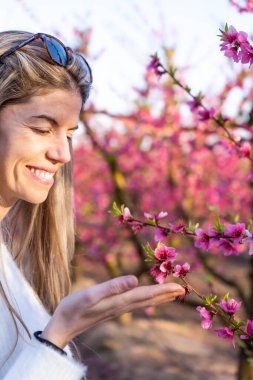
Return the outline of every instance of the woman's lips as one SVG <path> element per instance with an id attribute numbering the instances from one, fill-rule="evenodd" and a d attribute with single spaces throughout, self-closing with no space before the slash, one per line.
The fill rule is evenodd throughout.
<path id="1" fill-rule="evenodd" d="M 54 183 L 54 179 L 53 177 L 54 173 L 34 167 L 30 166 L 27 166 L 28 169 L 32 177 L 42 184 L 52 185 Z"/>

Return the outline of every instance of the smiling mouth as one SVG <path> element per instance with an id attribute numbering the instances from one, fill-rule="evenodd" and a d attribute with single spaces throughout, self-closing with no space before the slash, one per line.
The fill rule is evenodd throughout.
<path id="1" fill-rule="evenodd" d="M 51 186 L 54 182 L 54 177 L 53 179 L 54 173 L 50 173 L 44 170 L 38 169 L 34 167 L 31 167 L 27 166 L 27 167 L 33 178 L 37 179 L 40 182 L 46 184 L 50 184 Z"/>

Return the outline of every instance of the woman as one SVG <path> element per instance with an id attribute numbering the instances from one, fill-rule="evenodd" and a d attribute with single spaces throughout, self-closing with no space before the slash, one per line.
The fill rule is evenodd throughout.
<path id="1" fill-rule="evenodd" d="M 6 380 L 50 379 L 75 380 L 83 378 L 86 372 L 86 366 L 74 359 L 69 346 L 73 338 L 94 325 L 129 311 L 142 307 L 164 303 L 184 294 L 184 289 L 176 284 L 168 284 L 137 287 L 137 279 L 133 276 L 123 276 L 69 295 L 70 287 L 69 267 L 74 251 L 73 207 L 72 202 L 71 138 L 77 127 L 80 112 L 89 94 L 92 78 L 90 69 L 84 58 L 63 45 L 58 39 L 48 35 L 14 31 L 0 32 L 0 218 L 1 222 L 0 311 L 0 378 Z"/>

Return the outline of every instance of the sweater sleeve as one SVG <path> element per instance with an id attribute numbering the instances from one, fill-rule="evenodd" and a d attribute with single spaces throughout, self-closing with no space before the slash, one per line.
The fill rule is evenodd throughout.
<path id="1" fill-rule="evenodd" d="M 85 376 L 87 368 L 86 366 L 78 362 L 72 357 L 63 355 L 57 352 L 53 349 L 41 343 L 32 337 L 30 344 L 22 351 L 5 376 L 3 380 L 45 380 L 43 379 L 52 380 L 80 380 L 85 379 Z"/>

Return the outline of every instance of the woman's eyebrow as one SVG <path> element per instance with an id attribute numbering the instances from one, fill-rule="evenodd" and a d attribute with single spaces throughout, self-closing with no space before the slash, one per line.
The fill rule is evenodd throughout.
<path id="1" fill-rule="evenodd" d="M 56 120 L 50 116 L 45 114 L 40 114 L 42 115 L 35 115 L 31 116 L 31 118 L 46 119 L 52 126 L 57 127 L 59 126 L 59 124 L 57 120 Z M 76 130 L 78 129 L 78 125 L 74 127 L 69 129 L 70 130 Z"/>

